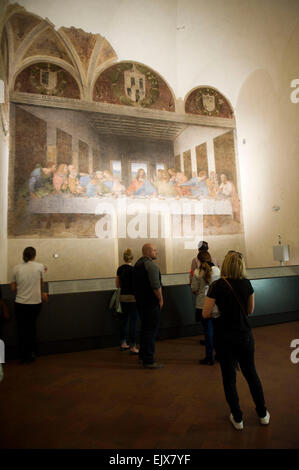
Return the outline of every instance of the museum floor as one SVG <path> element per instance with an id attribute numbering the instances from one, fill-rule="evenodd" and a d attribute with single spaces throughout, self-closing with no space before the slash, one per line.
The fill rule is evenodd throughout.
<path id="1" fill-rule="evenodd" d="M 259 424 L 247 385 L 238 372 L 238 387 L 241 405 L 244 413 L 244 431 L 236 431 L 228 421 L 228 410 L 224 397 L 219 366 L 198 366 L 198 359 L 204 356 L 204 347 L 199 345 L 199 336 L 157 342 L 157 357 L 167 366 L 160 370 L 144 370 L 138 363 L 137 357 L 113 348 L 39 357 L 35 363 L 28 365 L 19 365 L 15 360 L 5 365 L 3 381 L 0 386 L 0 413 L 2 424 L 0 430 L 0 448 L 5 449 L 79 449 L 290 449 L 299 448 L 299 364 L 293 364 L 290 359 L 291 351 L 290 344 L 292 340 L 299 337 L 299 322 L 254 328 L 256 347 L 256 366 L 263 384 L 267 405 L 271 414 L 271 424 L 262 428 Z"/>

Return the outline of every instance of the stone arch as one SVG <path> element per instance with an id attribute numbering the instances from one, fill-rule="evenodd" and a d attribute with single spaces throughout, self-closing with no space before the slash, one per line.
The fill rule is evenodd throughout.
<path id="1" fill-rule="evenodd" d="M 232 106 L 228 99 L 217 89 L 207 85 L 205 86 L 202 85 L 194 88 L 187 94 L 184 101 L 184 105 L 185 113 L 204 116 L 213 117 L 227 118 L 232 119 L 234 118 L 234 111 Z"/>
<path id="2" fill-rule="evenodd" d="M 21 49 L 22 45 L 26 39 L 35 28 L 39 26 L 44 27 L 54 26 L 48 21 L 43 19 L 36 15 L 27 12 L 23 9 L 18 8 L 18 9 L 12 11 L 8 16 L 6 20 L 6 24 L 11 30 L 11 40 L 14 53 Z"/>
<path id="3" fill-rule="evenodd" d="M 132 61 L 122 61 L 102 68 L 94 80 L 92 88 L 92 98 L 94 101 L 129 106 L 175 112 L 175 95 L 170 87 L 161 75 L 146 65 Z M 131 86 L 127 86 L 130 79 Z"/>
<path id="4" fill-rule="evenodd" d="M 71 49 L 59 32 L 55 30 L 55 26 L 48 20 L 28 12 L 23 8 L 15 5 L 6 12 L 5 30 L 7 29 L 10 56 L 10 60 L 6 67 L 9 72 L 9 90 L 14 91 L 16 84 L 16 78 L 20 78 L 25 69 L 36 64 L 41 64 L 48 63 L 50 68 L 55 64 L 57 72 L 59 69 L 59 76 L 63 73 L 67 75 L 64 79 L 71 87 L 71 92 L 63 93 L 61 89 L 51 93 L 47 90 L 42 90 L 42 94 L 66 96 L 80 99 L 83 95 L 82 75 Z M 34 93 L 37 90 L 30 90 Z"/>

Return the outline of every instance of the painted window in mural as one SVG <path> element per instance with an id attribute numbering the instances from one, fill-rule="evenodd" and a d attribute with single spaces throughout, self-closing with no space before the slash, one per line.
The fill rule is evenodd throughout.
<path id="1" fill-rule="evenodd" d="M 146 175 L 148 170 L 147 169 L 147 163 L 143 162 L 132 162 L 131 165 L 131 176 L 132 180 L 137 178 L 140 174 L 141 173 L 142 175 Z"/>
<path id="2" fill-rule="evenodd" d="M 114 177 L 120 180 L 122 179 L 121 165 L 121 161 L 111 161 L 112 174 L 113 176 Z"/>
<path id="3" fill-rule="evenodd" d="M 165 170 L 165 164 L 163 163 L 157 163 L 156 166 L 156 171 L 163 170 Z"/>

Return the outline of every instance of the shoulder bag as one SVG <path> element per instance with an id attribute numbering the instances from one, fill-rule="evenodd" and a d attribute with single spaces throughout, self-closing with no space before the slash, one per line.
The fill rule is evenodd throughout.
<path id="1" fill-rule="evenodd" d="M 121 289 L 119 288 L 117 288 L 114 292 L 111 298 L 109 305 L 109 310 L 114 314 L 122 313 L 120 301 L 120 295 Z"/>

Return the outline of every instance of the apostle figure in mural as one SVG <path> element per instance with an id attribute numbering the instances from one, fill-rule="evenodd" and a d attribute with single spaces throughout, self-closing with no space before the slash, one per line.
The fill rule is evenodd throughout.
<path id="1" fill-rule="evenodd" d="M 105 181 L 104 172 L 99 170 L 95 172 L 95 177 L 97 181 L 97 193 L 98 195 L 102 195 L 106 194 L 110 192 L 108 185 L 105 185 Z"/>
<path id="2" fill-rule="evenodd" d="M 39 164 L 32 172 L 29 179 L 29 192 L 32 197 L 42 197 L 42 196 L 53 192 L 53 175 L 56 170 L 56 164 L 52 161 L 48 163 L 47 167 L 44 168 Z"/>
<path id="3" fill-rule="evenodd" d="M 81 172 L 80 175 L 80 180 L 79 178 L 80 186 L 84 189 L 82 190 L 86 190 L 87 185 L 89 184 L 90 180 L 91 179 L 89 174 L 87 173 Z"/>
<path id="4" fill-rule="evenodd" d="M 90 180 L 88 184 L 87 184 L 85 196 L 88 197 L 96 197 L 98 193 L 98 178 L 95 176 L 97 175 L 92 175 Z"/>
<path id="5" fill-rule="evenodd" d="M 158 170 L 156 179 L 154 180 L 154 184 L 157 189 L 159 195 L 162 196 L 167 197 L 171 197 L 175 196 L 175 189 L 174 185 L 170 183 L 170 181 L 169 174 L 167 170 Z"/>
<path id="6" fill-rule="evenodd" d="M 218 192 L 221 196 L 226 198 L 230 198 L 232 205 L 233 217 L 235 221 L 240 222 L 240 201 L 236 190 L 234 184 L 230 181 L 228 179 L 226 175 L 227 174 L 222 173 L 220 176 L 221 183 L 220 183 Z"/>
<path id="7" fill-rule="evenodd" d="M 156 173 L 153 177 L 152 179 L 152 183 L 156 186 L 160 180 L 161 182 L 162 180 L 162 175 L 163 171 L 160 167 L 160 169 L 157 169 Z"/>
<path id="8" fill-rule="evenodd" d="M 184 175 L 184 173 L 176 171 L 174 168 L 169 168 L 168 171 L 170 178 L 169 182 L 174 186 L 175 192 L 177 197 L 182 197 L 187 196 L 191 194 L 190 187 L 186 186 L 182 186 L 182 184 L 187 182 L 188 178 Z"/>
<path id="9" fill-rule="evenodd" d="M 100 171 L 96 171 L 94 174 L 90 175 L 89 174 L 90 178 L 85 190 L 85 197 L 94 197 L 99 196 L 110 193 L 110 194 L 117 190 L 117 183 L 115 183 L 116 190 L 114 190 L 114 182 L 113 177 L 111 180 L 111 173 L 109 172 L 104 176 L 105 172 Z M 119 190 L 122 191 L 122 185 Z"/>
<path id="10" fill-rule="evenodd" d="M 83 188 L 80 184 L 80 176 L 77 169 L 74 165 L 68 165 L 67 190 L 68 194 L 74 196 L 82 194 L 84 192 Z"/>
<path id="11" fill-rule="evenodd" d="M 104 176 L 103 182 L 106 187 L 110 190 L 110 193 L 117 195 L 123 194 L 125 191 L 125 187 L 119 182 L 118 178 L 114 177 L 110 171 L 109 170 L 105 170 L 103 174 Z"/>
<path id="12" fill-rule="evenodd" d="M 193 197 L 198 198 L 209 195 L 209 192 L 208 187 L 206 182 L 207 176 L 206 172 L 204 171 L 200 171 L 198 175 L 198 176 L 192 178 L 188 181 L 184 183 L 181 184 L 182 187 L 189 186 L 191 189 L 191 193 Z"/>
<path id="13" fill-rule="evenodd" d="M 209 196 L 214 198 L 217 197 L 217 194 L 219 190 L 219 185 L 217 173 L 215 171 L 211 171 L 209 175 L 209 178 L 207 178 L 206 183 L 208 187 L 209 192 Z"/>

